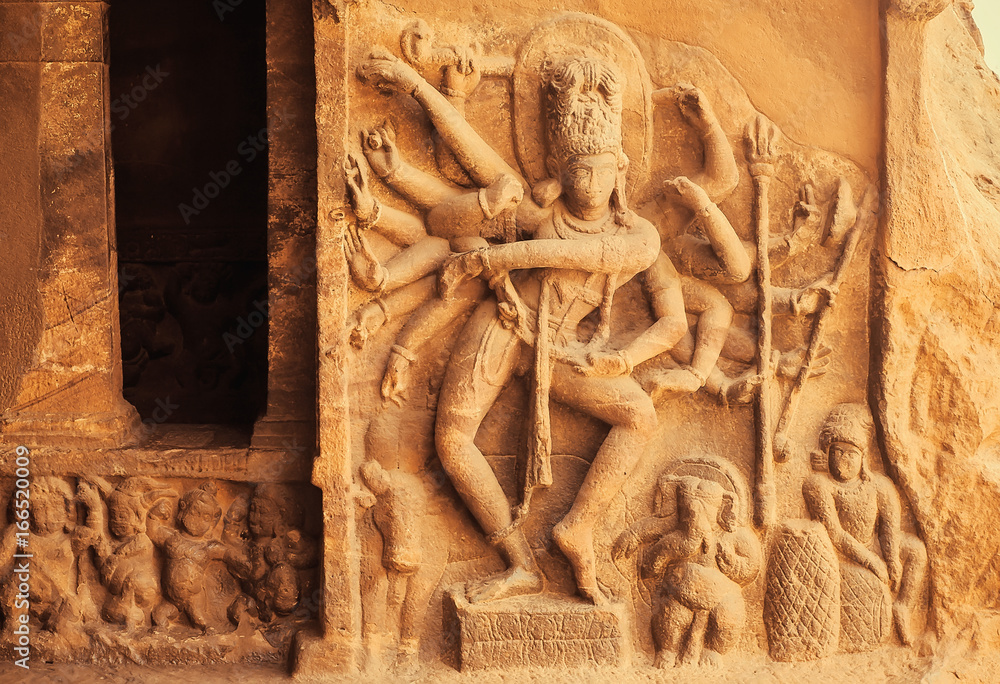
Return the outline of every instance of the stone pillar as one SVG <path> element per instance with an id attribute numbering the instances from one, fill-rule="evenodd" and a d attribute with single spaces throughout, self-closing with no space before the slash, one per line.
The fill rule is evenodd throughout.
<path id="1" fill-rule="evenodd" d="M 931 604 L 935 630 L 942 641 L 971 638 L 982 648 L 1000 645 L 997 616 L 983 614 L 982 607 L 996 605 L 995 550 L 1000 544 L 1000 531 L 991 516 L 974 512 L 1000 510 L 1000 403 L 995 370 L 1000 364 L 1000 281 L 998 277 L 1000 208 L 997 192 L 1000 164 L 990 138 L 1000 127 L 1000 90 L 964 17 L 946 0 L 892 0 L 885 12 L 886 44 L 884 175 L 885 198 L 875 284 L 876 369 L 871 388 L 888 465 L 907 497 L 927 545 L 931 574 Z"/>
<path id="2" fill-rule="evenodd" d="M 316 168 L 315 81 L 312 10 L 310 0 L 269 0 L 267 7 L 267 94 L 269 157 L 268 236 L 268 302 L 269 318 L 268 385 L 266 413 L 255 426 L 252 443 L 254 450 L 273 450 L 306 457 L 314 452 L 316 413 Z"/>
<path id="3" fill-rule="evenodd" d="M 4 326 L 0 334 L 2 439 L 5 443 L 115 446 L 137 438 L 141 426 L 135 409 L 123 400 L 119 339 L 117 260 L 115 243 L 113 171 L 110 144 L 106 26 L 106 2 L 0 4 L 0 24 L 6 28 L 0 41 L 0 87 L 4 92 L 4 124 L 0 129 L 6 158 L 2 167 L 4 198 L 1 205 L 4 275 L 0 296 L 4 309 Z"/>
<path id="4" fill-rule="evenodd" d="M 313 0 L 316 65 L 316 121 L 318 145 L 318 201 L 316 243 L 319 370 L 318 375 L 319 428 L 318 449 L 311 481 L 322 490 L 323 515 L 322 606 L 320 615 L 322 634 L 318 639 L 301 634 L 291 655 L 296 678 L 325 681 L 331 672 L 349 672 L 357 669 L 361 642 L 360 562 L 356 528 L 356 501 L 352 469 L 348 377 L 350 366 L 346 327 L 349 278 L 342 250 L 344 222 L 333 220 L 330 214 L 346 210 L 342 166 L 347 143 L 349 114 L 347 97 L 349 22 L 350 7 L 330 0 Z"/>

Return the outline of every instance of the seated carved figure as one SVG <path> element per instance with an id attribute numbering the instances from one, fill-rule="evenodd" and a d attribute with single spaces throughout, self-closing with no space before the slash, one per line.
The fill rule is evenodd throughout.
<path id="1" fill-rule="evenodd" d="M 238 624 L 243 614 L 247 613 L 264 621 L 269 621 L 276 615 L 287 615 L 293 611 L 300 598 L 300 585 L 298 569 L 316 566 L 318 559 L 318 550 L 315 540 L 301 533 L 302 511 L 288 493 L 275 485 L 257 485 L 249 502 L 247 520 L 251 538 L 242 549 L 231 553 L 226 561 L 230 571 L 243 582 L 244 594 L 237 597 L 230 606 L 228 612 L 231 621 Z M 235 503 L 227 514 L 227 532 L 235 517 L 242 517 L 237 511 L 240 504 Z M 243 510 L 247 511 L 244 498 Z"/>
<path id="2" fill-rule="evenodd" d="M 872 435 L 872 423 L 867 407 L 860 404 L 841 404 L 830 413 L 822 428 L 819 440 L 821 451 L 814 455 L 814 468 L 829 471 L 813 473 L 803 485 L 803 494 L 811 517 L 824 525 L 842 560 L 841 571 L 842 590 L 841 649 L 864 650 L 875 646 L 887 636 L 879 625 L 854 624 L 866 620 L 878 620 L 875 606 L 862 606 L 863 610 L 854 611 L 848 602 L 863 599 L 868 585 L 882 585 L 882 595 L 889 587 L 896 595 L 892 609 L 896 629 L 902 642 L 909 645 L 913 640 L 911 613 L 919 596 L 927 563 L 925 546 L 916 536 L 903 532 L 900 527 L 901 511 L 899 496 L 892 481 L 886 476 L 869 471 L 867 461 Z M 868 593 L 870 601 L 882 601 L 882 596 Z"/>
<path id="3" fill-rule="evenodd" d="M 98 572 L 109 593 L 102 610 L 104 619 L 110 622 L 134 627 L 152 622 L 158 625 L 165 624 L 169 616 L 177 611 L 171 604 L 163 602 L 154 554 L 154 546 L 146 531 L 146 517 L 151 506 L 157 499 L 177 496 L 174 491 L 145 477 L 126 478 L 107 495 L 109 538 L 105 530 L 105 519 L 98 488 L 107 490 L 111 487 L 105 482 L 93 483 L 83 480 L 78 487 L 77 498 L 88 510 L 86 533 L 87 544 L 95 550 Z"/>
<path id="4" fill-rule="evenodd" d="M 9 642 L 18 616 L 26 613 L 39 621 L 43 630 L 54 633 L 73 646 L 83 645 L 86 641 L 82 626 L 83 607 L 77 593 L 76 542 L 71 525 L 71 512 L 74 499 L 70 485 L 62 478 L 46 476 L 34 478 L 31 482 L 29 492 L 30 507 L 21 508 L 12 503 L 12 524 L 7 527 L 0 548 L 0 599 L 4 620 L 3 631 Z M 25 561 L 13 557 L 18 551 L 16 534 L 29 531 L 30 570 L 27 576 L 17 570 Z M 20 514 L 27 510 L 27 522 Z M 24 584 L 29 587 L 25 596 Z"/>
<path id="5" fill-rule="evenodd" d="M 629 555 L 641 545 L 655 541 L 646 558 L 646 572 L 661 582 L 659 606 L 653 617 L 652 630 L 657 649 L 656 666 L 662 668 L 672 667 L 680 655 L 682 663 L 720 664 L 720 657 L 735 645 L 746 621 L 746 607 L 741 588 L 757 577 L 761 563 L 760 543 L 748 527 L 739 525 L 739 496 L 717 482 L 689 475 L 680 477 L 665 474 L 660 481 L 660 496 L 673 497 L 676 503 L 676 518 L 660 509 L 659 514 L 638 521 L 619 537 L 613 549 L 616 559 Z"/>

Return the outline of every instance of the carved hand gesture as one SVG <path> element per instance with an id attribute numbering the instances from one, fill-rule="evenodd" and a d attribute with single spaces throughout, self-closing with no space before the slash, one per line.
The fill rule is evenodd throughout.
<path id="1" fill-rule="evenodd" d="M 685 176 L 680 176 L 670 180 L 664 180 L 663 185 L 664 193 L 667 199 L 675 200 L 682 206 L 696 213 L 702 211 L 710 206 L 712 202 L 707 193 L 698 185 Z"/>
<path id="2" fill-rule="evenodd" d="M 585 358 L 573 361 L 576 371 L 587 377 L 614 377 L 627 374 L 629 370 L 625 358 L 618 352 L 611 352 L 595 351 L 587 354 Z"/>
<path id="3" fill-rule="evenodd" d="M 362 150 L 371 167 L 379 177 L 385 178 L 396 172 L 402 163 L 397 147 L 395 129 L 387 119 L 381 126 L 361 131 L 361 144 Z"/>
<path id="4" fill-rule="evenodd" d="M 793 295 L 793 312 L 797 315 L 810 315 L 816 313 L 824 301 L 828 301 L 832 306 L 838 290 L 833 284 L 832 275 L 828 274 Z"/>
<path id="5" fill-rule="evenodd" d="M 776 371 L 779 376 L 786 378 L 793 378 L 797 376 L 804 361 L 806 353 L 804 346 L 780 355 L 775 364 Z M 810 379 L 824 375 L 829 369 L 833 349 L 824 344 L 820 345 L 809 374 Z"/>
<path id="6" fill-rule="evenodd" d="M 357 77 L 363 82 L 372 86 L 385 93 L 412 94 L 423 80 L 413 68 L 383 48 L 379 47 L 371 52 L 368 58 L 359 65 L 356 71 Z"/>
<path id="7" fill-rule="evenodd" d="M 486 204 L 494 216 L 520 204 L 523 199 L 524 189 L 520 182 L 514 177 L 508 174 L 503 174 L 484 191 Z"/>
<path id="8" fill-rule="evenodd" d="M 173 508 L 171 504 L 171 500 L 165 498 L 160 500 L 149 510 L 148 517 L 150 518 L 164 522 L 169 521 L 173 513 Z"/>
<path id="9" fill-rule="evenodd" d="M 883 584 L 890 584 L 890 580 L 887 565 L 883 560 L 874 554 L 871 554 L 871 558 L 869 560 L 868 567 L 879 579 Z"/>
<path id="10" fill-rule="evenodd" d="M 479 249 L 451 256 L 441 270 L 439 281 L 439 288 L 442 299 L 452 299 L 456 289 L 464 282 L 485 273 L 491 275 L 488 271 L 486 257 L 486 249 Z"/>
<path id="11" fill-rule="evenodd" d="M 86 507 L 91 510 L 100 506 L 101 502 L 100 496 L 96 487 L 93 483 L 87 480 L 81 480 L 78 485 L 76 496 L 77 500 Z"/>
<path id="12" fill-rule="evenodd" d="M 442 74 L 442 88 L 446 90 L 445 94 L 467 98 L 478 86 L 481 80 L 482 73 L 479 69 L 475 68 L 471 59 L 465 59 L 459 64 L 452 64 L 445 67 Z"/>
<path id="13" fill-rule="evenodd" d="M 807 184 L 800 189 L 799 200 L 794 207 L 793 232 L 787 237 L 788 249 L 788 258 L 793 258 L 807 250 L 811 244 L 815 242 L 819 235 L 820 227 L 819 223 L 822 213 L 816 201 L 814 188 L 811 184 Z"/>
<path id="14" fill-rule="evenodd" d="M 794 213 L 796 217 L 800 217 L 806 219 L 817 219 L 821 213 L 816 201 L 814 187 L 810 184 L 806 184 L 799 190 L 799 200 L 795 206 Z"/>
<path id="15" fill-rule="evenodd" d="M 727 404 L 749 404 L 752 400 L 764 379 L 758 374 L 753 372 L 749 372 L 737 378 L 724 382 L 720 388 L 720 394 Z"/>
<path id="16" fill-rule="evenodd" d="M 681 83 L 676 86 L 674 90 L 678 107 L 682 116 L 692 127 L 701 132 L 705 132 L 718 122 L 709 102 L 702 91 L 691 83 Z"/>
<path id="17" fill-rule="evenodd" d="M 367 291 L 376 292 L 382 289 L 388 276 L 388 270 L 378 261 L 362 231 L 352 226 L 345 232 L 344 247 L 345 258 L 347 262 L 353 279 L 358 286 Z"/>
<path id="18" fill-rule="evenodd" d="M 387 368 L 381 387 L 381 393 L 384 401 L 390 401 L 398 406 L 402 406 L 403 400 L 409 387 L 410 379 L 410 361 L 398 352 L 394 351 L 390 356 Z"/>
<path id="19" fill-rule="evenodd" d="M 343 168 L 349 199 L 352 209 L 359 221 L 366 222 L 374 218 L 376 211 L 376 202 L 371 193 L 366 171 L 363 166 L 355 155 L 349 154 L 346 159 Z"/>
<path id="20" fill-rule="evenodd" d="M 359 309 L 351 325 L 350 342 L 357 349 L 363 348 L 368 338 L 372 335 L 386 323 L 385 313 L 379 305 L 374 302 L 370 302 Z"/>

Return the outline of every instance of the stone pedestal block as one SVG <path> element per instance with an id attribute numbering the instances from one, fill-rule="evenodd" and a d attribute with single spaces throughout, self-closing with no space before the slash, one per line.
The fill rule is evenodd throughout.
<path id="1" fill-rule="evenodd" d="M 464 587 L 451 590 L 445 597 L 444 621 L 446 633 L 456 635 L 459 667 L 463 671 L 528 667 L 555 667 L 570 668 L 588 666 L 626 667 L 630 662 L 630 643 L 627 611 L 624 604 L 613 604 L 607 607 L 597 607 L 574 598 L 552 595 L 538 595 L 514 598 L 481 604 L 471 604 L 465 599 Z"/>

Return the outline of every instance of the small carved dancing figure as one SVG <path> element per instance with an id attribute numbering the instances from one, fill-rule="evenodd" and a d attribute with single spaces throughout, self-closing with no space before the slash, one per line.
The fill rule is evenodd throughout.
<path id="1" fill-rule="evenodd" d="M 154 558 L 154 545 L 147 533 L 147 514 L 158 499 L 178 497 L 175 491 L 146 477 L 132 477 L 124 480 L 111 490 L 109 484 L 103 481 L 80 481 L 77 498 L 87 509 L 88 544 L 94 549 L 101 580 L 110 592 L 101 612 L 107 621 L 133 628 L 151 624 L 162 626 L 176 613 L 176 608 L 162 599 L 159 575 Z M 105 519 L 99 491 L 107 491 L 108 521 L 111 537 L 105 532 Z"/>
<path id="2" fill-rule="evenodd" d="M 639 520 L 618 537 L 612 552 L 617 560 L 635 553 L 642 545 L 653 543 L 646 557 L 645 572 L 661 582 L 658 610 L 653 615 L 652 630 L 657 649 L 656 666 L 665 669 L 679 663 L 719 666 L 722 656 L 735 645 L 746 621 L 746 607 L 741 588 L 754 580 L 760 570 L 762 555 L 760 545 L 752 530 L 741 521 L 744 505 L 737 487 L 728 488 L 716 481 L 689 475 L 681 476 L 666 474 L 658 482 L 658 497 L 661 501 L 656 515 Z"/>
<path id="3" fill-rule="evenodd" d="M 301 508 L 288 492 L 277 485 L 259 484 L 255 488 L 248 504 L 245 497 L 237 498 L 227 512 L 223 541 L 236 546 L 226 559 L 230 570 L 243 583 L 244 593 L 234 599 L 227 612 L 230 621 L 237 625 L 246 613 L 267 623 L 277 616 L 289 615 L 299 602 L 301 589 L 298 570 L 313 567 L 318 563 L 318 546 L 316 541 L 302 532 L 303 516 Z M 231 538 L 234 525 L 242 527 L 244 520 L 251 539 L 243 543 Z"/>
<path id="4" fill-rule="evenodd" d="M 83 647 L 88 641 L 83 629 L 84 603 L 77 594 L 77 552 L 79 543 L 75 534 L 71 512 L 75 499 L 70 485 L 61 478 L 50 476 L 32 478 L 28 498 L 11 500 L 12 524 L 7 527 L 0 548 L 0 596 L 4 619 L 3 636 L 6 643 L 16 643 L 13 634 L 18 624 L 17 616 L 25 614 L 38 620 L 43 630 L 53 633 L 72 647 Z M 16 533 L 30 531 L 30 561 L 15 558 L 14 554 L 20 553 Z M 30 566 L 30 570 L 24 570 L 26 561 Z M 30 502 L 22 507 L 18 501 Z M 24 585 L 28 586 L 26 597 Z"/>
<path id="5" fill-rule="evenodd" d="M 148 525 L 148 534 L 155 544 L 163 549 L 166 557 L 164 568 L 163 583 L 166 595 L 184 614 L 193 626 L 207 633 L 210 628 L 207 613 L 207 593 L 205 589 L 205 571 L 210 560 L 228 560 L 232 551 L 229 546 L 209 537 L 223 515 L 215 496 L 217 489 L 214 482 L 208 482 L 185 493 L 178 501 L 176 519 L 178 530 L 166 526 L 172 511 L 168 500 L 162 500 L 151 509 Z"/>

